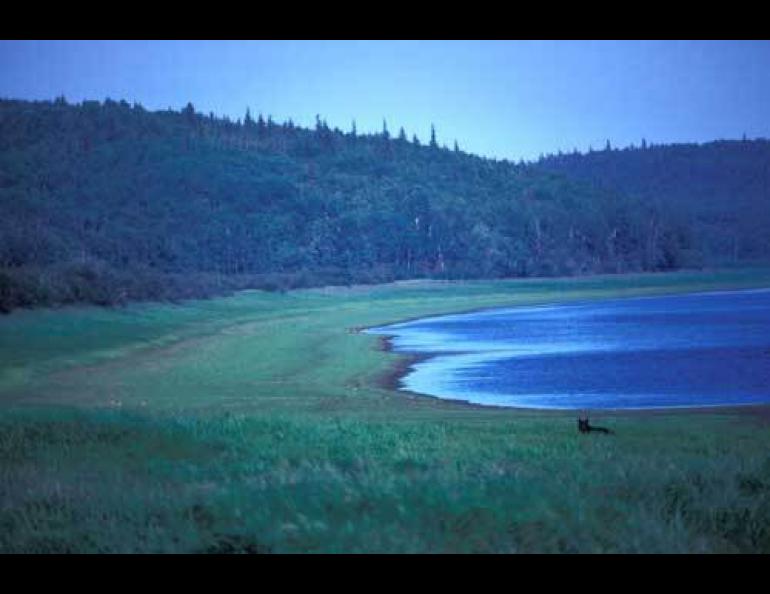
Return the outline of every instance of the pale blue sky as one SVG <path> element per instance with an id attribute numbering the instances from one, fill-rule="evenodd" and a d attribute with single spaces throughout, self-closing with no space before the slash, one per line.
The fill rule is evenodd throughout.
<path id="1" fill-rule="evenodd" d="M 292 117 L 296 123 L 312 127 L 316 114 L 346 131 L 355 117 L 359 131 L 379 131 L 385 117 L 393 134 L 401 127 L 427 141 L 431 123 L 435 123 L 439 142 L 451 145 L 456 138 L 465 151 L 501 158 L 536 158 L 540 152 L 603 147 L 608 138 L 616 147 L 639 142 L 642 137 L 654 142 L 700 142 L 723 138 L 770 136 L 770 41 L 177 41 L 0 41 L 0 97 L 49 100 L 63 93 L 70 101 L 111 98 L 139 102 L 149 109 L 182 108 L 189 100 L 201 111 L 242 118 L 247 106 L 279 121 Z"/>

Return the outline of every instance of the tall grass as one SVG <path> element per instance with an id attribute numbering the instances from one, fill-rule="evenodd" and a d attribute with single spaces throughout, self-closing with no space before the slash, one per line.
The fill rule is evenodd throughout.
<path id="1" fill-rule="evenodd" d="M 2 501 L 0 549 L 6 552 L 763 552 L 770 551 L 770 460 L 765 433 L 720 417 L 703 417 L 698 427 L 686 416 L 675 419 L 613 419 L 618 437 L 581 436 L 564 416 L 446 421 L 327 419 L 316 416 L 269 417 L 238 415 L 191 418 L 114 413 L 35 410 L 5 414 L 2 423 Z"/>

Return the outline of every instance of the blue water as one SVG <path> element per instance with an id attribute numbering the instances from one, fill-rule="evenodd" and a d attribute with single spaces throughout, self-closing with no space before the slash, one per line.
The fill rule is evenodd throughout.
<path id="1" fill-rule="evenodd" d="M 367 330 L 373 334 L 391 335 L 394 351 L 431 356 L 415 365 L 402 380 L 402 388 L 417 393 L 487 405 L 534 408 L 611 409 L 731 405 L 770 402 L 770 289 L 584 302 L 573 304 L 488 310 L 474 313 L 434 317 Z"/>

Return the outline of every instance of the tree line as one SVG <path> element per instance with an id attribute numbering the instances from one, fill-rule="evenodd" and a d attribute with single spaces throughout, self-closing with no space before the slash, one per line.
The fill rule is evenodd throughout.
<path id="1" fill-rule="evenodd" d="M 614 178 L 586 155 L 552 158 L 529 164 L 482 158 L 438 143 L 435 127 L 424 144 L 401 129 L 392 135 L 385 121 L 378 134 L 359 134 L 354 121 L 349 132 L 329 127 L 319 115 L 310 129 L 247 112 L 238 120 L 198 112 L 191 103 L 181 110 L 150 111 L 124 101 L 86 101 L 74 105 L 61 98 L 43 103 L 0 99 L 0 309 L 79 302 L 110 304 L 136 299 L 169 299 L 206 296 L 244 288 L 275 290 L 329 284 L 371 283 L 410 278 L 462 279 L 565 275 L 669 269 L 709 262 L 708 216 L 728 216 L 705 208 L 692 217 L 691 203 L 699 199 L 681 191 L 665 194 L 665 175 L 649 194 L 629 181 L 639 169 L 609 159 L 606 170 L 626 172 Z M 736 259 L 765 253 L 757 233 L 757 246 L 740 236 Z M 759 175 L 739 158 L 730 176 Z M 670 201 L 682 202 L 682 209 L 670 209 Z M 682 167 L 675 158 L 667 166 Z"/>
<path id="2" fill-rule="evenodd" d="M 621 191 L 654 207 L 659 216 L 687 231 L 690 239 L 680 265 L 720 265 L 767 261 L 770 254 L 770 143 L 765 139 L 748 140 L 745 136 L 740 140 L 723 140 L 700 144 L 653 145 L 642 138 L 640 146 L 614 150 L 608 140 L 604 150 L 543 156 L 533 165 L 540 171 L 561 174 L 596 187 Z"/>

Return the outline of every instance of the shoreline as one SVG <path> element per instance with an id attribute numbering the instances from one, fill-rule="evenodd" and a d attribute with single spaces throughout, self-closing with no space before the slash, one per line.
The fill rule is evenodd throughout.
<path id="1" fill-rule="evenodd" d="M 478 410 L 521 412 L 563 416 L 578 414 L 584 409 L 521 407 L 479 404 L 465 400 L 446 398 L 416 392 L 402 388 L 402 379 L 413 370 L 415 364 L 434 358 L 436 354 L 424 353 L 397 353 L 393 348 L 392 340 L 396 335 L 377 335 L 376 350 L 392 354 L 398 357 L 388 370 L 376 377 L 373 382 L 376 387 L 412 398 Z M 741 404 L 657 407 L 616 409 L 587 409 L 595 417 L 649 416 L 707 414 L 724 414 L 757 420 L 764 424 L 770 424 L 770 402 Z M 349 332 L 360 333 L 371 328 L 395 325 L 434 317 L 468 314 L 507 308 L 505 306 L 478 307 L 467 311 L 421 316 L 382 325 L 350 328 Z M 673 295 L 736 292 L 770 290 L 770 287 L 757 288 L 699 291 L 633 296 L 628 299 Z M 534 303 L 530 305 L 511 306 L 517 308 L 540 307 L 548 305 L 566 305 L 575 303 L 571 301 L 560 302 Z M 600 298 L 591 301 L 605 301 Z"/>
<path id="2" fill-rule="evenodd" d="M 410 371 L 414 364 L 427 360 L 431 357 L 429 354 L 412 354 L 398 353 L 393 350 L 392 339 L 393 335 L 381 335 L 377 337 L 376 350 L 392 354 L 397 357 L 395 361 L 388 370 L 378 376 L 374 382 L 376 386 L 390 391 L 409 392 L 401 389 L 400 383 L 402 378 Z"/>

